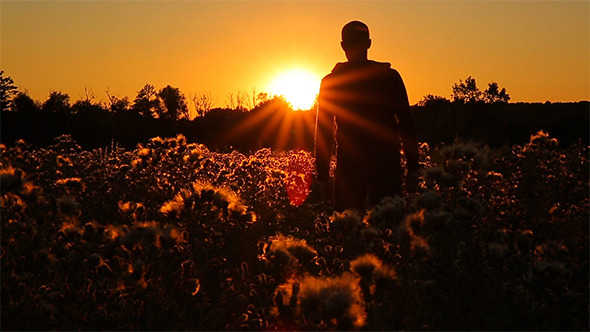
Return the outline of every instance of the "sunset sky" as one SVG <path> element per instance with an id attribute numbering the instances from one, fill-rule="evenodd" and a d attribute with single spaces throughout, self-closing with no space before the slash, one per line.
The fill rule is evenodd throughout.
<path id="1" fill-rule="evenodd" d="M 52 89 L 68 93 L 73 101 L 80 99 L 85 88 L 91 89 L 99 100 L 107 100 L 105 90 L 119 97 L 127 96 L 132 100 L 146 82 L 160 89 L 167 85 L 179 88 L 186 96 L 211 91 L 216 107 L 227 105 L 228 95 L 240 91 L 251 95 L 253 90 L 272 93 L 271 84 L 283 72 L 301 68 L 320 78 L 330 72 L 336 62 L 346 61 L 340 46 L 340 30 L 347 21 L 362 20 L 369 26 L 373 45 L 369 52 L 370 59 L 389 62 L 400 72 L 406 84 L 411 104 L 415 104 L 427 93 L 450 98 L 453 84 L 472 75 L 483 91 L 492 80 L 508 90 L 512 102 L 578 101 L 590 99 L 590 3 L 586 1 L 166 1 L 2 1 L 1 6 L 1 49 L 0 66 L 19 88 L 37 100 L 44 101 Z"/>

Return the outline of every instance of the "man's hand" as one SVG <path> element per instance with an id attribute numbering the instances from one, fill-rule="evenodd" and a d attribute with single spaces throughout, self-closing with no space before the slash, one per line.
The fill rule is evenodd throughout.
<path id="1" fill-rule="evenodd" d="M 409 193 L 414 193 L 417 191 L 419 182 L 419 171 L 415 170 L 417 171 L 412 171 L 407 173 L 406 180 L 406 191 Z"/>

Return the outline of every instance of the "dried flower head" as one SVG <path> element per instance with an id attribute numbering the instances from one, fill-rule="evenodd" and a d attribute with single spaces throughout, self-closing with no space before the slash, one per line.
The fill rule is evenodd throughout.
<path id="1" fill-rule="evenodd" d="M 350 262 L 351 268 L 353 272 L 361 277 L 361 278 L 371 280 L 373 276 L 374 271 L 381 267 L 382 261 L 373 254 L 366 254 L 361 256 L 360 256 Z"/>
<path id="2" fill-rule="evenodd" d="M 363 225 L 363 220 L 361 214 L 356 210 L 346 210 L 342 212 L 335 212 L 330 218 L 330 230 L 334 230 L 338 231 L 347 232 L 355 228 L 359 227 Z"/>
<path id="3" fill-rule="evenodd" d="M 86 189 L 85 185 L 79 177 L 73 177 L 71 178 L 60 179 L 55 182 L 55 184 L 59 187 L 61 187 L 65 189 L 67 193 L 72 194 L 77 194 L 81 193 Z"/>
<path id="4" fill-rule="evenodd" d="M 81 204 L 74 199 L 73 197 L 69 196 L 64 196 L 60 198 L 57 201 L 58 212 L 61 214 L 79 217 L 81 214 Z"/>
<path id="5" fill-rule="evenodd" d="M 339 329 L 348 329 L 360 327 L 364 325 L 366 318 L 366 313 L 362 299 L 358 279 L 353 274 L 346 273 L 335 278 L 315 277 L 308 276 L 299 281 L 300 287 L 298 304 L 300 313 L 307 319 L 321 319 L 325 321 L 335 320 L 335 327 Z"/>
<path id="6" fill-rule="evenodd" d="M 386 197 L 368 213 L 365 219 L 368 224 L 376 226 L 385 226 L 393 228 L 401 224 L 408 210 L 405 200 L 397 196 L 395 197 Z"/>
<path id="7" fill-rule="evenodd" d="M 286 259 L 290 260 L 292 256 L 297 259 L 300 263 L 304 264 L 310 261 L 317 256 L 317 251 L 310 247 L 304 239 L 298 239 L 288 236 L 280 235 L 272 238 L 269 253 L 274 256 L 275 260 L 283 261 Z"/>
<path id="8" fill-rule="evenodd" d="M 22 176 L 24 175 L 22 170 L 14 168 L 10 166 L 5 168 L 0 169 L 0 189 L 3 194 L 10 192 L 19 193 L 23 188 L 24 181 Z"/>

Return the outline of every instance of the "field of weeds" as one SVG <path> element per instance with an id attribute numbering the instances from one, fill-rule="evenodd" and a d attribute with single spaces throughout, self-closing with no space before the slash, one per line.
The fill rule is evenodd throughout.
<path id="1" fill-rule="evenodd" d="M 131 151 L 112 148 L 86 151 L 65 135 L 46 149 L 33 149 L 23 141 L 12 147 L 1 146 L 1 313 L 3 330 L 457 330 L 588 330 L 589 181 L 588 147 L 580 144 L 560 148 L 557 141 L 541 131 L 527 144 L 497 151 L 473 144 L 432 147 L 421 144 L 422 183 L 417 194 L 386 199 L 366 213 L 347 211 L 333 214 L 319 200 L 313 177 L 313 159 L 307 151 L 274 152 L 265 148 L 250 155 L 212 152 L 202 145 L 187 142 L 182 136 L 170 139 L 155 138 Z"/>

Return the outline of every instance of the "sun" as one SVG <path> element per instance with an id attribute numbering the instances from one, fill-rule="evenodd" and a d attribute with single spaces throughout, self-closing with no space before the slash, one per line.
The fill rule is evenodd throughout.
<path id="1" fill-rule="evenodd" d="M 270 93 L 274 95 L 282 95 L 292 105 L 294 110 L 308 110 L 313 106 L 316 96 L 319 92 L 320 82 L 320 78 L 309 71 L 302 69 L 292 69 L 281 73 L 272 80 L 269 86 Z"/>

